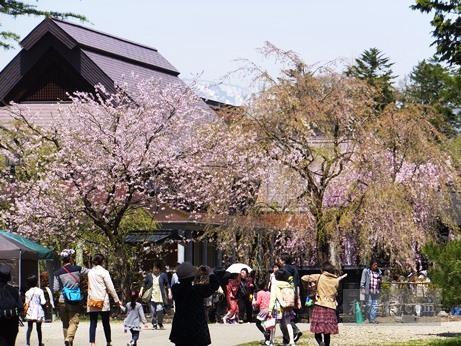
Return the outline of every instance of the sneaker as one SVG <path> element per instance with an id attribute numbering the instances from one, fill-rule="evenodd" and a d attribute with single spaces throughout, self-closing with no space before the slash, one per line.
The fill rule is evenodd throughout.
<path id="1" fill-rule="evenodd" d="M 300 338 L 302 336 L 302 332 L 300 331 L 298 331 L 294 336 L 294 342 L 297 342 Z"/>
<path id="2" fill-rule="evenodd" d="M 165 328 L 163 324 L 159 324 L 158 327 L 159 330 L 165 330 Z"/>

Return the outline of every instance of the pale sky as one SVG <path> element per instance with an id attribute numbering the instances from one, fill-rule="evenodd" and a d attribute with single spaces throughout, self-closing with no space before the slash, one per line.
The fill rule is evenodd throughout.
<path id="1" fill-rule="evenodd" d="M 410 72 L 413 66 L 422 59 L 431 57 L 434 52 L 431 35 L 430 16 L 414 11 L 408 7 L 415 1 L 401 0 L 181 0 L 133 0 L 129 1 L 109 0 L 38 0 L 39 7 L 65 11 L 73 11 L 87 16 L 90 22 L 83 25 L 156 48 L 180 71 L 183 78 L 189 78 L 201 73 L 201 79 L 215 81 L 238 66 L 234 59 L 241 58 L 258 59 L 256 48 L 261 47 L 265 41 L 270 41 L 281 48 L 295 50 L 307 63 L 320 63 L 339 58 L 351 62 L 365 49 L 376 46 L 395 62 L 394 70 L 401 78 Z M 43 18 L 29 17 L 13 19 L 0 14 L 1 30 L 10 30 L 18 33 L 23 37 L 35 27 Z M 0 70 L 18 53 L 20 48 L 9 51 L 0 50 Z"/>

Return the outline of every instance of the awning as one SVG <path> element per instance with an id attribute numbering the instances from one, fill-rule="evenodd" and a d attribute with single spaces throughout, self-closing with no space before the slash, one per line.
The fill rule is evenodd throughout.
<path id="1" fill-rule="evenodd" d="M 53 259 L 54 257 L 53 250 L 43 246 L 31 240 L 14 233 L 9 232 L 0 230 L 0 235 L 1 239 L 0 246 L 0 258 L 7 258 L 2 256 L 4 251 L 8 252 L 7 248 L 16 246 L 16 259 L 20 247 L 22 251 L 22 258 L 29 258 L 25 253 L 33 253 L 34 257 L 29 259 Z M 3 243 L 5 243 L 5 250 L 2 249 Z M 6 245 L 7 242 L 12 245 Z"/>
<path id="2" fill-rule="evenodd" d="M 25 259 L 38 260 L 38 254 L 32 250 L 25 246 L 17 242 L 1 233 L 0 236 L 0 259 L 17 259 L 21 258 Z"/>
<path id="3" fill-rule="evenodd" d="M 149 243 L 158 244 L 163 242 L 169 239 L 179 239 L 177 232 L 173 231 L 156 231 L 152 232 L 132 232 L 126 235 L 124 239 L 125 243 L 130 244 L 136 244 Z"/>

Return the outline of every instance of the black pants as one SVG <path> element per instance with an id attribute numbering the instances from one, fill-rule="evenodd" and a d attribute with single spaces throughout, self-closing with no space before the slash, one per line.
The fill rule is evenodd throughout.
<path id="1" fill-rule="evenodd" d="M 18 332 L 19 319 L 16 317 L 17 318 L 9 319 L 0 319 L 0 346 L 14 346 L 16 342 L 16 339 Z"/>
<path id="2" fill-rule="evenodd" d="M 98 313 L 99 315 L 100 313 L 103 326 L 105 336 L 107 344 L 111 343 L 111 331 L 109 319 L 110 317 L 110 311 L 102 311 L 98 312 L 89 312 L 90 320 L 90 332 L 89 330 L 90 338 L 90 343 L 94 343 L 95 341 L 96 334 L 96 330 L 98 318 Z"/>
<path id="3" fill-rule="evenodd" d="M 288 332 L 286 328 L 286 327 L 281 324 L 280 327 L 282 332 L 283 338 L 283 343 L 287 344 L 289 343 L 289 339 Z M 294 321 L 293 321 L 290 323 L 293 329 L 293 334 L 295 338 L 300 331 L 298 327 L 297 327 Z"/>
<path id="4" fill-rule="evenodd" d="M 132 335 L 132 341 L 134 346 L 138 345 L 137 344 L 138 338 L 139 340 L 140 331 L 138 330 L 130 329 L 130 331 Z"/>
<path id="5" fill-rule="evenodd" d="M 240 297 L 242 298 L 238 298 L 239 314 L 239 320 L 242 320 L 246 322 L 252 322 L 252 316 L 253 312 L 252 303 L 249 297 Z"/>
<path id="6" fill-rule="evenodd" d="M 257 328 L 262 332 L 266 341 L 270 340 L 270 332 L 265 330 L 265 329 L 262 325 L 262 321 L 258 319 L 256 319 L 256 323 L 255 323 Z"/>
<path id="7" fill-rule="evenodd" d="M 30 345 L 30 339 L 33 328 L 34 323 L 33 321 L 28 321 L 27 324 L 28 326 L 26 334 L 26 341 L 27 345 Z M 41 329 L 42 323 L 41 321 L 39 322 L 35 322 L 36 323 L 36 327 L 38 340 L 39 345 L 43 344 L 42 343 L 42 331 Z"/>

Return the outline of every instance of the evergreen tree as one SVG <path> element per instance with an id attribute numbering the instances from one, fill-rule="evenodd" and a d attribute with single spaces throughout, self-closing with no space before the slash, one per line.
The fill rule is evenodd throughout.
<path id="1" fill-rule="evenodd" d="M 423 60 L 414 67 L 409 77 L 409 81 L 404 90 L 404 95 L 407 100 L 417 103 L 432 106 L 442 116 L 440 123 L 437 127 L 446 134 L 450 136 L 456 134 L 460 124 L 461 92 L 461 76 L 458 71 L 451 70 L 434 61 L 429 61 Z"/>
<path id="2" fill-rule="evenodd" d="M 461 290 L 458 288 L 461 281 L 461 261 L 459 260 L 461 257 L 461 241 L 457 240 L 455 241 L 449 241 L 445 244 L 429 244 L 424 247 L 424 252 L 433 265 L 429 272 L 432 282 L 440 288 L 442 293 L 442 302 L 445 307 L 449 307 L 459 305 L 461 304 Z"/>
<path id="3" fill-rule="evenodd" d="M 35 5 L 28 3 L 29 1 L 3 0 L 0 0 L 0 14 L 3 14 L 15 17 L 19 16 L 28 15 L 52 17 L 63 18 L 70 18 L 70 17 L 79 19 L 83 21 L 87 21 L 85 17 L 81 15 L 69 12 L 59 12 L 55 11 L 38 9 Z M 0 47 L 3 47 L 5 49 L 9 49 L 13 48 L 11 41 L 17 41 L 21 38 L 16 33 L 9 31 L 0 31 Z"/>
<path id="4" fill-rule="evenodd" d="M 377 48 L 370 48 L 362 53 L 360 57 L 355 60 L 355 64 L 349 67 L 346 71 L 346 75 L 355 77 L 365 81 L 370 85 L 374 87 L 378 93 L 377 97 L 375 99 L 378 109 L 382 110 L 386 105 L 395 101 L 394 89 L 391 82 L 396 78 L 393 74 L 392 67 L 393 63 Z"/>
<path id="5" fill-rule="evenodd" d="M 436 54 L 441 61 L 445 61 L 451 64 L 455 64 L 461 67 L 461 0 L 416 0 L 414 5 L 410 7 L 413 9 L 418 10 L 424 13 L 428 13 L 435 12 L 431 24 L 434 29 L 431 35 L 436 39 L 433 43 L 436 47 Z"/>

